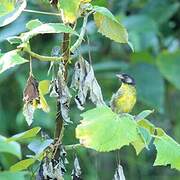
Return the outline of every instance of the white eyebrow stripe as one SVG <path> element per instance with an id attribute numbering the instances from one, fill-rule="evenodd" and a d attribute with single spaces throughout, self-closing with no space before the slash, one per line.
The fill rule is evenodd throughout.
<path id="1" fill-rule="evenodd" d="M 131 83 L 132 83 L 132 79 L 128 77 L 126 80 L 126 82 Z"/>

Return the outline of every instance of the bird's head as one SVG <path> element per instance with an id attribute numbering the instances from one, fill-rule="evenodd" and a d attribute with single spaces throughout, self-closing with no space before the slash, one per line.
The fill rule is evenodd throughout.
<path id="1" fill-rule="evenodd" d="M 126 84 L 135 85 L 135 81 L 134 78 L 133 78 L 130 76 L 124 73 L 121 73 L 116 75 L 119 79 L 120 80 L 124 83 Z"/>

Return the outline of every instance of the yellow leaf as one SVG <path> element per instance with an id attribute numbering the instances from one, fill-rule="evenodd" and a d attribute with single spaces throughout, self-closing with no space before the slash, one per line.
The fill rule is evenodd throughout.
<path id="1" fill-rule="evenodd" d="M 38 88 L 40 92 L 41 90 L 42 95 L 44 95 L 48 93 L 49 89 L 50 81 L 48 80 L 43 80 L 39 82 L 39 87 Z"/>
<path id="2" fill-rule="evenodd" d="M 93 0 L 81 0 L 82 3 L 88 3 L 92 1 Z"/>
<path id="3" fill-rule="evenodd" d="M 50 110 L 45 98 L 44 99 L 44 95 L 48 93 L 49 89 L 49 87 L 50 81 L 48 80 L 42 80 L 44 81 L 40 81 L 39 84 L 38 88 L 39 92 L 40 104 L 39 108 L 42 108 L 43 111 L 48 112 L 50 111 L 48 110 Z"/>
<path id="4" fill-rule="evenodd" d="M 44 97 L 41 92 L 39 92 L 40 102 L 40 109 L 41 107 L 43 111 L 48 112 L 50 111 L 50 109 L 47 103 L 45 98 Z"/>
<path id="5" fill-rule="evenodd" d="M 60 2 L 59 0 L 58 7 L 61 11 L 62 15 L 62 18 L 65 23 L 74 23 L 79 16 L 79 8 L 81 3 L 83 4 L 91 2 L 91 0 L 61 0 Z"/>
<path id="6" fill-rule="evenodd" d="M 58 8 L 60 8 L 61 9 L 63 21 L 66 23 L 74 23 L 76 20 L 78 16 L 79 11 L 79 7 L 82 0 L 61 0 L 60 2 L 59 0 Z"/>
<path id="7" fill-rule="evenodd" d="M 38 108 L 38 105 L 39 103 L 37 99 L 33 99 L 32 104 L 34 108 L 34 109 Z"/>

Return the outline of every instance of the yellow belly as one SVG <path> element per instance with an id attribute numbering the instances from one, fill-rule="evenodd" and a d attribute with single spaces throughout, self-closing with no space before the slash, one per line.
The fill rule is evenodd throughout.
<path id="1" fill-rule="evenodd" d="M 116 102 L 117 109 L 118 113 L 126 113 L 131 112 L 136 102 L 136 100 L 135 96 L 123 95 L 123 96 L 119 98 Z"/>
<path id="2" fill-rule="evenodd" d="M 131 112 L 136 102 L 136 91 L 135 87 L 130 85 L 125 84 L 124 83 L 118 91 L 116 96 L 115 94 L 113 101 L 112 102 L 113 106 L 113 110 L 117 113 L 127 113 Z"/>

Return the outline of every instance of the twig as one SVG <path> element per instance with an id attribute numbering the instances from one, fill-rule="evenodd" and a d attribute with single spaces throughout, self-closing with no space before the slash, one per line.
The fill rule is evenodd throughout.
<path id="1" fill-rule="evenodd" d="M 64 146 L 65 150 L 70 151 L 68 150 L 73 150 L 77 148 L 84 147 L 80 144 L 74 144 L 70 145 L 66 145 Z"/>
<path id="2" fill-rule="evenodd" d="M 94 12 L 92 11 L 90 11 L 90 12 L 86 14 L 84 18 L 83 23 L 79 37 L 72 47 L 70 48 L 70 52 L 74 53 L 76 49 L 80 46 L 84 38 L 84 37 L 86 30 L 87 21 L 90 14 Z"/>
<path id="3" fill-rule="evenodd" d="M 46 56 L 40 55 L 34 52 L 29 49 L 24 47 L 23 50 L 25 52 L 26 52 L 33 57 L 41 61 L 61 61 L 62 59 L 62 57 L 56 57 Z"/>
<path id="4" fill-rule="evenodd" d="M 47 15 L 60 16 L 62 14 L 53 13 L 49 12 L 39 11 L 34 10 L 24 9 L 23 11 L 25 12 L 34 13 Z"/>

